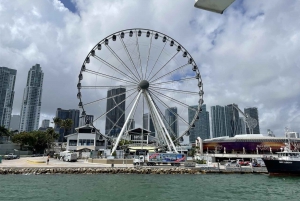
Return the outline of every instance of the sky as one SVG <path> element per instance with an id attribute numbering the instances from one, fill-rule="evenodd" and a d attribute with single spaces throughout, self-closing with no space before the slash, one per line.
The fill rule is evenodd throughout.
<path id="1" fill-rule="evenodd" d="M 294 0 L 287 1 L 277 0 L 236 0 L 222 15 L 194 8 L 194 0 L 153 0 L 149 1 L 127 0 L 103 0 L 99 1 L 77 0 L 1 0 L 0 5 L 0 65 L 17 70 L 13 114 L 19 114 L 28 71 L 35 64 L 40 64 L 44 73 L 42 104 L 40 121 L 53 118 L 57 108 L 70 109 L 77 109 L 78 101 L 76 97 L 78 77 L 82 63 L 89 52 L 100 40 L 113 33 L 121 30 L 139 27 L 158 31 L 164 33 L 180 42 L 190 53 L 198 65 L 203 82 L 204 94 L 204 101 L 208 108 L 215 105 L 225 105 L 235 103 L 242 109 L 248 107 L 258 107 L 261 133 L 267 133 L 267 129 L 271 129 L 276 136 L 282 136 L 286 127 L 293 131 L 300 132 L 300 81 L 299 77 L 300 67 L 300 22 L 298 14 L 300 7 L 300 1 Z"/>

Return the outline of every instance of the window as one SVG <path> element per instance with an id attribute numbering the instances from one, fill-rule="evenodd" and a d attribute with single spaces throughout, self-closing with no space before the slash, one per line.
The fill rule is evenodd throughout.
<path id="1" fill-rule="evenodd" d="M 69 140 L 69 146 L 77 146 L 77 140 Z"/>
<path id="2" fill-rule="evenodd" d="M 79 139 L 79 144 L 77 145 L 82 146 L 94 146 L 94 139 Z"/>

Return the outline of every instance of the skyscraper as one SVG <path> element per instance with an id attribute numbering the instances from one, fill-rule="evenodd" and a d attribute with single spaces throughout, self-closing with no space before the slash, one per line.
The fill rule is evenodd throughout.
<path id="1" fill-rule="evenodd" d="M 210 137 L 210 128 L 209 113 L 210 112 L 206 111 L 206 106 L 205 104 L 201 106 L 202 111 L 198 114 L 199 118 L 200 119 L 196 120 L 194 124 L 195 126 L 194 128 L 190 130 L 190 134 L 189 139 L 190 143 L 195 143 L 195 141 L 199 136 L 202 140 L 207 139 L 211 138 Z M 189 106 L 188 111 L 188 115 L 189 123 L 191 123 L 194 117 L 196 112 L 195 110 L 198 110 L 198 106 L 196 105 L 194 106 Z"/>
<path id="2" fill-rule="evenodd" d="M 56 117 L 60 118 L 62 120 L 71 119 L 73 122 L 71 129 L 68 130 L 68 134 L 67 132 L 66 135 L 71 134 L 76 132 L 75 129 L 76 128 L 79 126 L 79 115 L 80 111 L 76 109 L 72 109 L 66 110 L 59 108 L 57 108 L 56 115 Z M 66 140 L 64 137 L 64 130 L 63 128 L 59 128 L 57 124 L 56 126 L 56 129 L 59 129 L 59 134 L 60 134 L 59 138 L 59 142 L 62 142 Z"/>
<path id="3" fill-rule="evenodd" d="M 17 71 L 16 70 L 5 67 L 0 67 L 0 126 L 3 126 L 8 129 L 10 128 L 10 123 L 12 110 L 14 97 L 14 89 Z"/>
<path id="4" fill-rule="evenodd" d="M 125 114 L 123 114 L 125 111 L 126 88 L 122 87 L 118 87 L 120 88 L 114 88 L 107 91 L 107 102 L 106 111 L 108 112 L 106 115 L 105 129 L 105 133 L 110 136 L 115 137 L 119 134 L 125 122 Z"/>
<path id="5" fill-rule="evenodd" d="M 179 134 L 179 129 L 178 120 L 177 111 L 177 107 L 172 107 L 165 110 L 165 117 L 168 125 L 166 127 L 168 131 L 171 136 L 174 135 L 176 136 L 174 137 L 180 137 L 178 136 Z"/>
<path id="6" fill-rule="evenodd" d="M 48 128 L 50 124 L 50 120 L 48 119 L 44 119 L 42 122 L 42 126 L 40 127 L 44 128 Z"/>
<path id="7" fill-rule="evenodd" d="M 10 130 L 15 131 L 15 130 L 19 130 L 20 122 L 20 115 L 12 115 L 11 117 L 10 126 Z"/>
<path id="8" fill-rule="evenodd" d="M 258 111 L 256 107 L 252 107 L 250 108 L 246 108 L 244 109 L 244 113 L 249 115 L 251 117 L 257 120 L 257 125 L 253 130 L 253 134 L 258 134 L 260 133 L 259 122 Z M 248 127 L 246 128 L 247 134 L 250 134 L 249 128 Z"/>
<path id="9" fill-rule="evenodd" d="M 235 104 L 230 104 L 226 106 L 225 107 L 225 116 L 226 132 L 226 136 L 233 137 L 238 134 L 241 134 L 241 128 L 239 116 L 239 111 L 235 108 L 239 106 Z"/>
<path id="10" fill-rule="evenodd" d="M 240 117 L 240 123 L 241 133 L 239 134 L 246 134 L 246 126 L 244 117 Z"/>
<path id="11" fill-rule="evenodd" d="M 40 116 L 41 104 L 42 93 L 43 79 L 44 74 L 41 69 L 40 64 L 37 64 L 31 68 L 28 73 L 27 82 L 26 86 L 24 90 L 23 98 L 22 102 L 21 113 L 20 129 L 19 130 L 20 132 L 25 131 L 31 131 L 36 130 L 38 129 Z"/>
<path id="12" fill-rule="evenodd" d="M 217 105 L 211 107 L 211 112 L 212 130 L 212 134 L 213 138 L 224 136 L 228 135 L 227 134 L 226 132 L 225 115 L 225 108 L 221 106 Z"/>
<path id="13" fill-rule="evenodd" d="M 135 128 L 135 120 L 133 119 L 129 119 L 127 126 L 127 130 L 131 130 Z"/>
<path id="14" fill-rule="evenodd" d="M 151 115 L 148 113 L 147 113 L 143 115 L 143 128 L 152 132 L 149 134 L 154 137 L 155 137 L 155 129 L 152 119 Z"/>

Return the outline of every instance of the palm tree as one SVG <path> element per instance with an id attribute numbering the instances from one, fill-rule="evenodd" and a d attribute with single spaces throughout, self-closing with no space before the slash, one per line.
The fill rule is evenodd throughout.
<path id="1" fill-rule="evenodd" d="M 53 124 L 54 122 L 55 126 L 60 127 L 60 126 L 62 122 L 62 120 L 60 118 L 56 117 L 53 118 Z"/>
<path id="2" fill-rule="evenodd" d="M 62 128 L 64 128 L 64 135 L 65 137 L 68 132 L 68 130 L 72 128 L 73 122 L 71 119 L 64 119 L 66 120 L 62 120 L 60 126 Z"/>
<path id="3" fill-rule="evenodd" d="M 4 136 L 8 137 L 12 135 L 11 134 L 10 131 L 3 126 L 0 126 L 0 135 L 1 141 L 3 136 Z"/>
<path id="4" fill-rule="evenodd" d="M 52 147 L 53 142 L 57 139 L 58 139 L 59 135 L 58 132 L 57 134 L 53 128 L 48 128 L 46 131 L 46 136 L 47 142 L 48 152 L 51 146 Z"/>

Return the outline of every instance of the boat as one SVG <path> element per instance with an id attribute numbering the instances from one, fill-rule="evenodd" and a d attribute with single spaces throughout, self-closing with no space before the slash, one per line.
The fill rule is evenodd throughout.
<path id="1" fill-rule="evenodd" d="M 300 153 L 299 151 L 295 151 L 291 149 L 291 144 L 289 139 L 289 143 L 285 143 L 285 147 L 281 148 L 281 152 L 275 152 L 277 153 L 277 157 L 271 156 L 262 158 L 270 175 L 300 175 Z"/>

